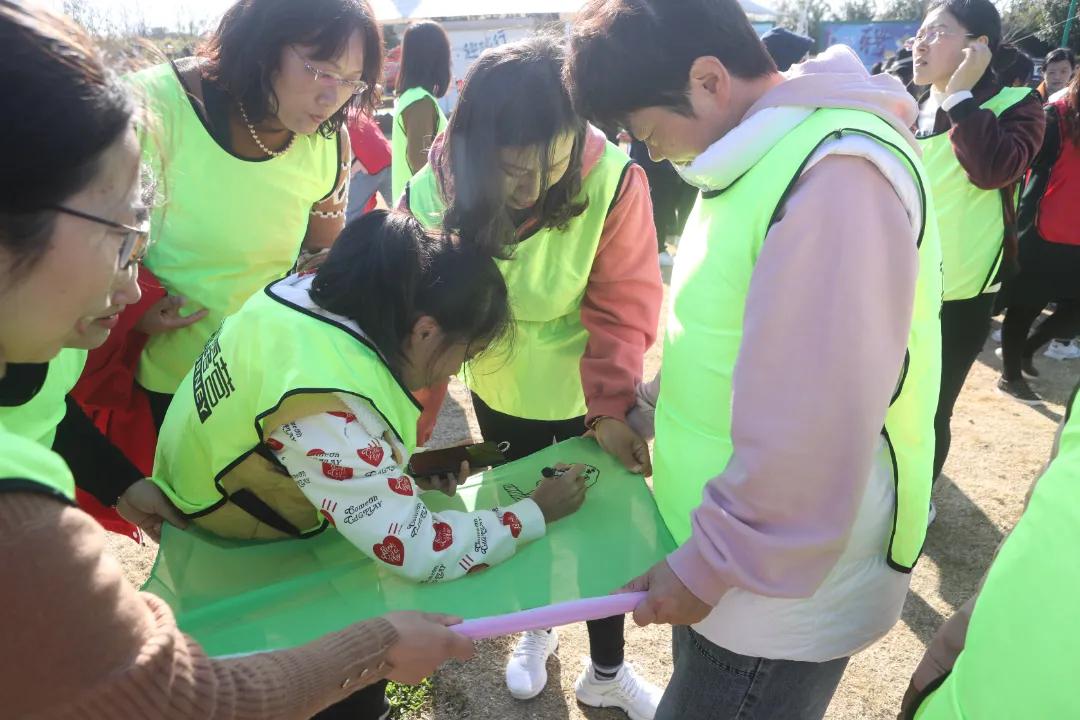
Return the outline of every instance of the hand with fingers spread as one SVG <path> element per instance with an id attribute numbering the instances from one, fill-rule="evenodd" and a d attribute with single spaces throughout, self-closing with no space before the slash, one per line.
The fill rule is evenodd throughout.
<path id="1" fill-rule="evenodd" d="M 187 302 L 186 298 L 176 295 L 167 295 L 151 306 L 135 325 L 136 330 L 148 335 L 157 335 L 193 325 L 206 317 L 209 311 L 205 308 L 187 316 L 182 316 L 179 311 Z"/>
<path id="2" fill-rule="evenodd" d="M 585 481 L 585 467 L 579 464 L 571 466 L 560 464 L 555 467 L 555 473 L 550 477 L 545 477 L 533 492 L 531 498 L 539 507 L 544 516 L 545 522 L 550 523 L 572 514 L 580 508 L 585 499 L 586 492 Z"/>
<path id="3" fill-rule="evenodd" d="M 116 509 L 121 516 L 138 527 L 156 542 L 160 542 L 163 522 L 167 522 L 180 529 L 185 529 L 189 522 L 173 505 L 158 486 L 149 479 L 145 478 L 135 482 L 118 499 Z"/>
<path id="4" fill-rule="evenodd" d="M 463 461 L 457 473 L 449 473 L 441 475 L 414 478 L 417 485 L 423 490 L 427 491 L 434 490 L 438 490 L 451 497 L 455 495 L 458 486 L 465 482 L 472 472 L 468 461 Z"/>
<path id="5" fill-rule="evenodd" d="M 630 472 L 651 477 L 652 471 L 651 460 L 647 442 L 624 421 L 610 417 L 601 417 L 594 424 L 589 434 L 595 437 L 598 443 L 606 452 L 614 457 Z"/>
<path id="6" fill-rule="evenodd" d="M 416 684 L 433 673 L 444 662 L 451 659 L 466 661 L 474 655 L 474 646 L 471 640 L 454 632 L 451 627 L 461 622 L 461 618 L 437 614 L 413 612 L 393 612 L 384 617 L 397 629 L 398 639 L 387 651 L 387 660 L 392 668 L 388 676 L 393 682 L 405 684 Z"/>
<path id="7" fill-rule="evenodd" d="M 712 611 L 712 607 L 699 599 L 684 585 L 664 559 L 655 565 L 646 573 L 636 578 L 619 590 L 619 592 L 636 592 L 647 591 L 647 597 L 638 604 L 633 613 L 634 622 L 640 626 L 652 624 L 691 625 L 702 621 Z"/>

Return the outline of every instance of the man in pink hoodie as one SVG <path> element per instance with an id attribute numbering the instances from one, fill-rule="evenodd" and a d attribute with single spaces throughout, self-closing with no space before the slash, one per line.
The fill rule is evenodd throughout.
<path id="1" fill-rule="evenodd" d="M 662 376 L 638 392 L 643 416 L 655 416 L 654 490 L 659 508 L 680 548 L 626 588 L 649 591 L 634 613 L 638 624 L 672 623 L 675 671 L 655 718 L 822 718 L 851 655 L 882 637 L 897 620 L 925 534 L 931 484 L 940 346 L 940 244 L 917 145 L 910 132 L 918 107 L 897 81 L 884 75 L 871 78 L 850 48 L 837 47 L 780 75 L 735 0 L 592 0 L 574 22 L 567 76 L 578 111 L 594 122 L 620 123 L 647 145 L 654 159 L 668 158 L 703 193 L 687 225 L 675 264 Z"/>

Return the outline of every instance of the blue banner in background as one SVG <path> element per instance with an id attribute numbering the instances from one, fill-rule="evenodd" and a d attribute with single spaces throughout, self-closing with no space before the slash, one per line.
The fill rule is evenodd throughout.
<path id="1" fill-rule="evenodd" d="M 914 36 L 921 24 L 917 21 L 893 21 L 858 23 L 825 22 L 821 24 L 822 48 L 838 44 L 847 45 L 853 49 L 868 68 L 880 61 L 897 53 L 902 47 L 905 40 Z"/>

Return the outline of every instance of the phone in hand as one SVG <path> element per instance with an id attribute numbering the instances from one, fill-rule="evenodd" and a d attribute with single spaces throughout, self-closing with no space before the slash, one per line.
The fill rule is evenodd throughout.
<path id="1" fill-rule="evenodd" d="M 509 444 L 490 441 L 481 443 L 464 445 L 437 450 L 432 450 L 414 454 L 408 463 L 408 472 L 414 477 L 422 478 L 459 472 L 462 462 L 468 462 L 472 468 L 488 467 L 506 462 L 505 452 L 509 449 Z"/>

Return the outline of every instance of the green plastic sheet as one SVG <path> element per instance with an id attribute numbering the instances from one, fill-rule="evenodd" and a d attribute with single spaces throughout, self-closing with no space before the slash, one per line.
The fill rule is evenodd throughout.
<path id="1" fill-rule="evenodd" d="M 181 531 L 166 525 L 153 573 L 143 589 L 162 597 L 174 610 L 181 628 L 195 637 L 213 657 L 294 647 L 355 622 L 395 610 L 418 610 L 448 613 L 473 618 L 503 614 L 576 599 L 606 595 L 666 556 L 675 547 L 643 478 L 629 473 L 588 438 L 567 441 L 518 461 L 470 478 L 452 499 L 438 492 L 424 493 L 423 500 L 434 513 L 444 509 L 471 510 L 505 506 L 531 494 L 539 480 L 541 468 L 563 462 L 589 465 L 587 498 L 579 512 L 550 525 L 544 538 L 521 547 L 513 558 L 488 570 L 445 583 L 417 584 L 398 577 L 371 560 L 331 528 L 311 539 L 262 542 L 223 540 L 196 529 Z"/>

